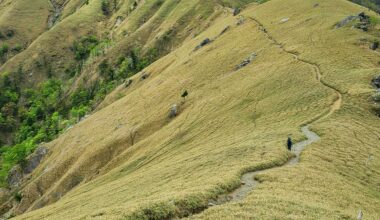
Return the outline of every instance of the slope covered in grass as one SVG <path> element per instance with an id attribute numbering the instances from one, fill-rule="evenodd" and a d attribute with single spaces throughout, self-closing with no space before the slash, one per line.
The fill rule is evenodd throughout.
<path id="1" fill-rule="evenodd" d="M 15 196 L 3 204 L 1 211 L 10 210 L 7 215 L 18 215 L 17 219 L 164 219 L 176 216 L 203 219 L 255 218 L 260 219 L 355 219 L 360 209 L 368 219 L 380 219 L 380 179 L 379 118 L 374 114 L 370 97 L 375 93 L 369 82 L 379 72 L 378 51 L 369 50 L 369 45 L 380 36 L 375 26 L 368 33 L 348 26 L 335 28 L 336 24 L 350 15 L 356 15 L 365 9 L 344 0 L 273 0 L 260 5 L 254 4 L 246 6 L 239 16 L 233 16 L 230 9 L 222 6 L 241 6 L 251 1 L 146 1 L 133 8 L 133 1 L 118 1 L 112 14 L 106 16 L 102 14 L 100 1 L 90 1 L 87 6 L 79 1 L 70 1 L 65 4 L 60 17 L 54 27 L 40 35 L 27 49 L 7 62 L 0 70 L 12 70 L 22 62 L 25 73 L 36 72 L 29 80 L 33 85 L 48 77 L 34 66 L 35 59 L 49 58 L 56 78 L 62 79 L 69 95 L 85 85 L 106 80 L 109 67 L 119 71 L 118 57 L 126 57 L 137 48 L 144 54 L 151 54 L 153 47 L 158 55 L 147 62 L 142 71 L 127 76 L 132 80 L 128 87 L 124 84 L 115 88 L 93 114 L 64 132 L 56 139 L 44 145 L 49 148 L 49 153 L 37 169 L 27 176 L 21 186 L 14 190 Z M 261 184 L 241 201 L 208 208 L 208 200 L 239 187 L 242 173 L 283 165 L 293 156 L 285 148 L 286 137 L 291 133 L 295 141 L 304 139 L 299 128 L 330 111 L 336 109 L 310 127 L 321 137 L 320 141 L 312 144 L 303 152 L 299 164 L 269 171 L 257 176 Z M 83 69 L 70 81 L 63 75 L 65 66 L 77 62 L 71 49 L 73 42 L 89 34 L 94 35 L 101 40 L 109 39 L 111 46 L 98 55 L 91 54 L 83 61 Z M 339 109 L 332 106 L 338 98 L 333 88 L 344 95 Z M 175 104 L 179 107 L 178 117 L 168 118 L 169 110 Z M 194 50 L 206 38 L 212 39 L 211 43 Z M 237 71 L 237 66 L 248 59 L 252 61 Z M 323 81 L 319 82 L 315 67 L 319 70 Z M 184 91 L 188 91 L 188 97 L 180 98 Z M 373 19 L 377 19 L 377 15 L 370 13 Z"/>
<path id="2" fill-rule="evenodd" d="M 303 154 L 299 165 L 271 171 L 259 176 L 260 186 L 249 194 L 245 200 L 211 208 L 193 217 L 204 219 L 235 218 L 284 219 L 354 219 L 360 209 L 368 219 L 379 219 L 380 155 L 378 144 L 380 127 L 369 101 L 373 91 L 370 84 L 371 79 L 379 71 L 377 51 L 370 50 L 368 44 L 377 37 L 376 32 L 365 32 L 347 27 L 335 29 L 335 24 L 350 15 L 358 14 L 363 8 L 342 0 L 273 0 L 261 5 L 251 5 L 242 12 L 242 17 L 234 17 L 222 8 L 196 37 L 186 39 L 179 47 L 131 78 L 134 82 L 128 87 L 120 86 L 109 96 L 107 105 L 47 145 L 51 152 L 25 183 L 20 192 L 21 200 L 13 210 L 16 214 L 27 211 L 16 219 L 81 219 L 90 218 L 109 219 L 164 218 L 186 215 L 206 209 L 209 199 L 238 187 L 241 174 L 249 170 L 256 170 L 281 165 L 292 156 L 283 146 L 287 136 L 291 133 L 296 141 L 303 138 L 299 128 L 329 110 L 337 97 L 335 92 L 318 81 L 315 70 L 308 62 L 318 66 L 321 71 L 324 83 L 339 90 L 343 95 L 342 108 L 312 126 L 322 140 L 309 146 Z M 175 119 L 168 119 L 169 108 L 176 103 L 181 111 Z M 242 69 L 236 70 L 236 66 L 256 53 L 255 59 Z M 206 38 L 214 39 L 211 43 L 198 50 L 193 49 Z M 186 89 L 190 95 L 184 100 L 180 96 Z M 146 80 L 140 80 L 143 73 L 151 74 Z M 237 20 L 244 18 L 243 24 L 236 26 Z M 293 54 L 297 54 L 303 60 L 295 60 Z M 128 29 L 134 29 L 133 25 L 125 24 Z M 220 35 L 227 25 L 227 31 Z M 273 40 L 284 46 L 279 47 Z"/>
<path id="3" fill-rule="evenodd" d="M 155 0 L 149 1 L 109 1 L 105 9 L 101 1 L 42 1 L 33 3 L 18 0 L 18 1 L 1 1 L 2 19 L 0 24 L 4 26 L 4 42 L 0 38 L 0 55 L 2 64 L 0 68 L 0 144 L 2 159 L 0 165 L 0 185 L 7 186 L 7 175 L 14 165 L 21 164 L 30 153 L 42 142 L 49 142 L 65 129 L 69 128 L 91 111 L 104 106 L 98 106 L 105 96 L 124 80 L 140 71 L 154 61 L 178 47 L 186 39 L 197 35 L 208 26 L 210 22 L 222 12 L 222 6 L 219 1 L 203 1 L 195 0 L 183 2 L 174 0 L 168 1 Z M 223 5 L 241 6 L 251 1 L 224 1 Z M 25 44 L 16 50 L 17 39 Z M 29 25 L 32 31 L 28 31 L 26 25 Z M 40 11 L 41 16 L 34 15 Z"/>

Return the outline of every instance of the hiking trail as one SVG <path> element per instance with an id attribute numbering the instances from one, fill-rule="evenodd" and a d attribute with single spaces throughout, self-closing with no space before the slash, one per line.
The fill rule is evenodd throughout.
<path id="1" fill-rule="evenodd" d="M 245 198 L 259 183 L 255 178 L 255 176 L 261 173 L 266 172 L 270 170 L 281 168 L 298 164 L 300 161 L 300 156 L 304 149 L 308 146 L 320 140 L 321 139 L 319 135 L 309 129 L 310 125 L 320 120 L 324 119 L 328 117 L 341 108 L 342 104 L 342 96 L 341 92 L 332 86 L 323 81 L 321 71 L 319 65 L 301 58 L 299 56 L 296 52 L 289 51 L 280 43 L 270 35 L 262 23 L 260 23 L 256 18 L 250 17 L 251 20 L 255 22 L 258 26 L 260 31 L 265 34 L 266 38 L 281 49 L 286 53 L 292 56 L 297 61 L 299 61 L 311 67 L 314 71 L 316 75 L 316 80 L 326 87 L 334 91 L 337 97 L 335 101 L 331 105 L 329 110 L 320 114 L 301 128 L 302 133 L 306 136 L 307 139 L 303 141 L 294 144 L 292 148 L 292 152 L 296 156 L 292 158 L 283 165 L 266 169 L 256 171 L 252 172 L 248 172 L 242 175 L 241 179 L 242 185 L 230 193 L 218 196 L 218 199 L 214 200 L 209 200 L 209 207 L 220 205 L 227 203 L 241 200 Z M 207 208 L 197 213 L 193 213 L 198 214 L 206 210 Z"/>

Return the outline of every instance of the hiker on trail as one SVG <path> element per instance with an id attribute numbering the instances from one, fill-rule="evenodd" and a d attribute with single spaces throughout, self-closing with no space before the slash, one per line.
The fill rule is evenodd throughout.
<path id="1" fill-rule="evenodd" d="M 287 142 L 287 146 L 289 151 L 291 151 L 293 143 L 291 137 L 288 137 Z"/>

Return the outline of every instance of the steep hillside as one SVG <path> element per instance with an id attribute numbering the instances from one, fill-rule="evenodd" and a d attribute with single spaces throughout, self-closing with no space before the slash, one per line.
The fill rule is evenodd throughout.
<path id="1" fill-rule="evenodd" d="M 36 37 L 29 36 L 34 42 L 26 49 L 6 62 L 0 70 L 9 72 L 10 82 L 16 79 L 18 67 L 22 62 L 22 72 L 31 77 L 23 79 L 19 90 L 30 87 L 36 90 L 33 100 L 43 103 L 49 111 L 71 120 L 74 109 L 89 107 L 85 112 L 95 109 L 91 114 L 71 124 L 69 129 L 60 128 L 46 140 L 57 138 L 39 146 L 46 150 L 46 156 L 33 172 L 25 174 L 23 179 L 1 191 L 3 203 L 1 210 L 5 217 L 18 215 L 15 219 L 163 219 L 187 217 L 197 219 L 354 219 L 362 212 L 365 219 L 380 219 L 380 151 L 378 144 L 380 136 L 379 107 L 371 80 L 379 74 L 379 38 L 378 15 L 346 0 L 273 0 L 260 4 L 249 1 L 170 1 L 118 1 L 105 6 L 103 1 L 63 1 L 57 3 L 60 10 L 51 28 Z M 295 156 L 284 147 L 289 134 L 297 142 L 307 139 L 299 128 L 308 124 L 312 138 L 293 166 L 283 166 Z M 243 185 L 240 178 L 244 173 L 261 170 L 255 177 L 259 184 L 247 191 L 244 199 L 229 202 L 228 194 Z M 72 78 L 64 74 L 67 66 L 79 66 Z M 22 162 L 18 169 L 25 170 L 29 161 L 24 153 L 18 162 Z M 1 10 L 12 10 L 11 1 L 1 1 Z M 21 98 L 16 103 L 22 107 L 29 97 L 20 92 Z M 101 97 L 84 95 L 86 91 L 103 92 Z M 6 150 L 2 155 L 3 164 L 13 155 Z M 35 65 L 35 60 L 47 58 L 46 65 Z M 243 7 L 240 14 L 229 7 Z M 37 141 L 27 150 L 31 152 L 37 145 Z M 5 149 L 25 149 L 16 145 Z M 48 103 L 52 101 L 59 101 L 57 107 Z M 35 86 L 49 78 L 42 86 Z"/>
<path id="2" fill-rule="evenodd" d="M 7 185 L 6 181 L 9 170 L 17 163 L 22 163 L 28 155 L 37 147 L 38 143 L 50 141 L 65 129 L 69 128 L 98 107 L 106 95 L 127 78 L 137 73 L 154 61 L 176 48 L 186 39 L 195 36 L 208 26 L 211 21 L 223 11 L 223 5 L 240 6 L 251 1 L 201 1 L 197 0 L 187 1 L 163 1 L 159 0 L 145 1 L 42 1 L 31 4 L 30 1 L 1 1 L 3 11 L 0 30 L 4 35 L 0 42 L 0 54 L 3 58 L 0 70 L 0 146 L 2 146 L 3 160 L 0 166 L 0 185 Z M 20 49 L 17 42 L 25 43 Z M 31 31 L 27 30 L 26 24 L 30 25 Z M 38 13 L 42 16 L 36 16 L 32 13 Z M 19 16 L 24 13 L 29 16 Z"/>

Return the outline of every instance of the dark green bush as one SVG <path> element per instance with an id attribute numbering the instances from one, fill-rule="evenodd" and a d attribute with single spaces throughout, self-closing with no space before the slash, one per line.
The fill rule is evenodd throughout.
<path id="1" fill-rule="evenodd" d="M 102 0 L 101 5 L 101 9 L 104 15 L 106 16 L 110 15 L 111 11 L 111 6 L 109 0 Z"/>
<path id="2" fill-rule="evenodd" d="M 17 202 L 21 202 L 22 198 L 22 196 L 20 192 L 16 192 L 18 193 L 15 193 L 14 197 Z"/>
<path id="3" fill-rule="evenodd" d="M 99 40 L 94 36 L 90 35 L 92 36 L 87 36 L 82 38 L 79 40 L 74 42 L 73 49 L 73 50 L 75 54 L 75 58 L 78 60 L 84 60 L 88 58 L 92 50 L 99 44 Z"/>
<path id="4" fill-rule="evenodd" d="M 0 44 L 0 57 L 2 57 L 6 55 L 9 51 L 9 45 L 5 43 L 4 42 L 1 46 Z"/>
<path id="5" fill-rule="evenodd" d="M 20 44 L 16 44 L 12 49 L 13 51 L 18 52 L 22 51 L 23 50 L 23 46 Z"/>

